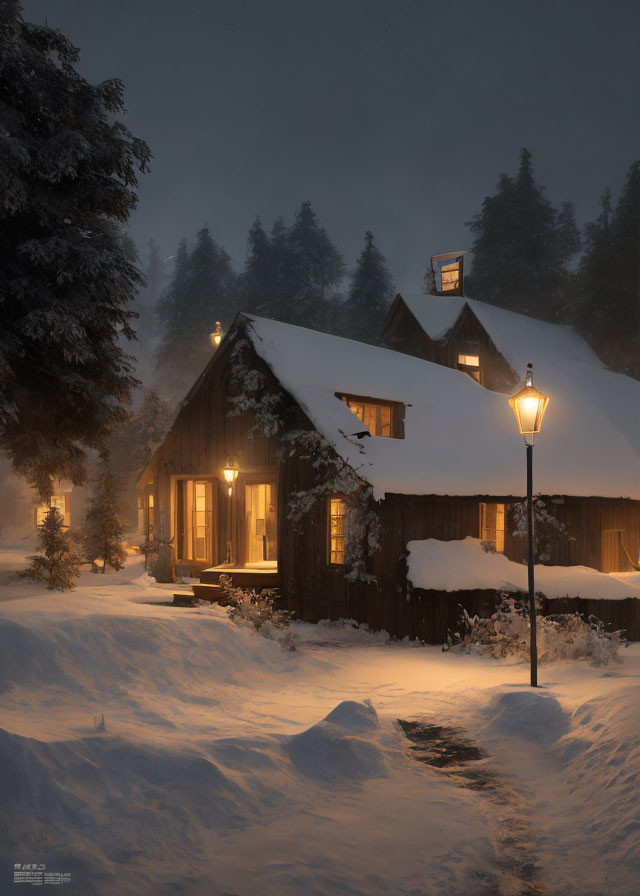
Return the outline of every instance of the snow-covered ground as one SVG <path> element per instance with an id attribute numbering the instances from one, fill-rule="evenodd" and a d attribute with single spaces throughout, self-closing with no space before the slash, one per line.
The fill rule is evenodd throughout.
<path id="1" fill-rule="evenodd" d="M 14 892 L 13 863 L 45 863 L 48 870 L 72 873 L 66 893 L 219 896 L 430 894 L 461 896 L 536 894 L 554 896 L 636 896 L 640 891 L 640 645 L 623 650 L 620 662 L 600 669 L 581 661 L 543 666 L 537 692 L 527 687 L 528 667 L 400 643 L 344 625 L 294 625 L 297 649 L 291 653 L 245 626 L 231 622 L 221 607 L 170 608 L 171 586 L 147 586 L 138 559 L 117 575 L 84 575 L 74 593 L 51 593 L 12 577 L 25 555 L 24 545 L 0 551 L 0 853 L 0 892 Z M 487 755 L 473 765 L 475 777 L 418 762 L 396 720 L 402 719 L 458 728 Z M 104 712 L 106 731 L 93 727 Z"/>

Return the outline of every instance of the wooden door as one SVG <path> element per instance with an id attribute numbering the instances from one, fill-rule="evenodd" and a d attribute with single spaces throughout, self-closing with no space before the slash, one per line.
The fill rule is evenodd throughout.
<path id="1" fill-rule="evenodd" d="M 603 530 L 601 542 L 601 570 L 606 573 L 613 572 L 617 572 L 623 570 L 623 562 L 621 546 L 621 541 L 624 530 Z"/>
<path id="2" fill-rule="evenodd" d="M 245 503 L 246 563 L 250 564 L 277 560 L 277 535 L 276 490 L 274 483 L 252 483 L 245 486 Z"/>

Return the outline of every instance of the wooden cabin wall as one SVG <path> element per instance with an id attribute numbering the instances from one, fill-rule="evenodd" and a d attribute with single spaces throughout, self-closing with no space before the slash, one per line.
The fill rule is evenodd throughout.
<path id="1" fill-rule="evenodd" d="M 327 619 L 352 618 L 377 630 L 384 629 L 396 637 L 418 638 L 431 643 L 440 643 L 459 615 L 459 603 L 470 612 L 485 615 L 493 611 L 496 592 L 433 592 L 409 588 L 406 576 L 406 545 L 408 541 L 430 538 L 453 540 L 479 536 L 479 506 L 483 496 L 467 497 L 387 495 L 379 507 L 384 536 L 383 551 L 372 560 L 375 582 L 352 582 L 345 580 L 342 567 L 331 567 L 327 562 L 327 520 L 325 499 L 320 499 L 305 521 L 303 534 L 293 532 L 284 512 L 281 516 L 279 567 L 285 604 L 301 619 L 312 622 Z M 560 565 L 587 565 L 597 569 L 601 566 L 601 528 L 626 528 L 625 544 L 633 557 L 640 549 L 640 502 L 621 499 L 555 498 L 546 500 L 548 509 L 577 534 L 576 543 L 559 539 L 552 547 L 552 563 Z M 280 467 L 280 494 L 283 499 L 293 491 L 310 489 L 315 481 L 308 462 L 290 458 Z M 507 521 L 505 553 L 515 559 L 522 550 L 522 540 L 513 538 Z M 618 624 L 622 618 L 615 608 L 605 617 Z M 636 623 L 624 616 L 625 627 L 635 632 Z M 487 501 L 508 502 L 508 498 L 487 497 Z"/>
<path id="2" fill-rule="evenodd" d="M 192 478 L 215 478 L 213 512 L 215 518 L 217 508 L 218 524 L 213 547 L 213 565 L 224 561 L 230 514 L 237 545 L 244 545 L 244 483 L 249 481 L 277 479 L 277 443 L 274 438 L 268 439 L 258 430 L 249 439 L 249 433 L 255 422 L 250 412 L 236 417 L 228 417 L 227 387 L 229 347 L 224 345 L 204 375 L 204 382 L 186 400 L 164 444 L 157 452 L 150 470 L 152 475 L 157 527 L 160 511 L 164 512 L 166 523 L 174 531 L 172 492 L 175 477 Z M 235 460 L 241 472 L 234 486 L 234 500 L 230 501 L 227 492 L 227 484 L 222 477 L 221 470 L 231 460 Z M 256 356 L 255 365 L 272 382 L 273 378 L 267 366 Z"/>
<path id="3" fill-rule="evenodd" d="M 403 301 L 396 300 L 383 326 L 379 342 L 381 346 L 397 351 L 424 359 L 434 361 L 437 348 L 437 344 L 431 340 Z"/>
<path id="4" fill-rule="evenodd" d="M 484 328 L 467 305 L 445 340 L 438 343 L 435 357 L 431 359 L 444 366 L 457 369 L 458 365 L 458 353 L 478 354 L 480 358 L 480 384 L 489 390 L 505 392 L 511 391 L 519 381 L 519 372 L 513 370 L 496 347 Z"/>

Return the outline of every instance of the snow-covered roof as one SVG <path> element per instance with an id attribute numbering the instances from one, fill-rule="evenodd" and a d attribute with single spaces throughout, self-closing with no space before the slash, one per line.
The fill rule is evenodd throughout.
<path id="1" fill-rule="evenodd" d="M 410 541 L 408 545 L 408 578 L 414 587 L 442 591 L 501 589 L 512 592 L 526 592 L 528 588 L 528 567 L 510 560 L 502 554 L 485 552 L 478 539 L 468 537 L 462 540 L 444 541 L 433 539 Z M 535 588 L 549 598 L 578 597 L 589 599 L 625 599 L 631 597 L 640 598 L 640 589 L 628 581 L 582 566 L 553 566 L 535 565 Z"/>
<path id="2" fill-rule="evenodd" d="M 401 297 L 427 335 L 434 340 L 442 339 L 455 324 L 465 306 L 469 306 L 501 353 L 517 373 L 530 362 L 532 353 L 539 359 L 539 364 L 549 360 L 555 369 L 557 358 L 560 363 L 569 360 L 590 363 L 602 368 L 601 362 L 589 346 L 578 334 L 573 327 L 553 324 L 466 297 L 416 294 Z"/>
<path id="3" fill-rule="evenodd" d="M 442 339 L 453 327 L 466 305 L 471 309 L 499 351 L 517 374 L 524 376 L 527 364 L 533 362 L 535 383 L 543 392 L 579 397 L 588 393 L 588 398 L 627 438 L 636 451 L 640 454 L 640 381 L 609 371 L 573 327 L 552 324 L 465 297 L 443 297 L 417 294 L 409 297 L 401 297 L 427 335 L 434 340 Z"/>
<path id="4" fill-rule="evenodd" d="M 519 496 L 525 492 L 524 447 L 505 395 L 486 390 L 466 374 L 401 353 L 267 319 L 246 316 L 255 349 L 319 430 L 364 479 L 371 483 L 378 499 L 386 493 Z M 540 376 L 540 385 L 551 397 L 535 456 L 535 489 L 546 494 L 640 498 L 640 457 L 623 431 L 589 397 L 588 389 L 576 388 L 572 377 L 550 382 Z M 404 440 L 377 437 L 353 438 L 367 428 L 336 395 L 336 392 L 400 402 L 405 405 Z M 583 367 L 602 372 L 594 364 Z M 628 414 L 638 413 L 636 404 Z"/>

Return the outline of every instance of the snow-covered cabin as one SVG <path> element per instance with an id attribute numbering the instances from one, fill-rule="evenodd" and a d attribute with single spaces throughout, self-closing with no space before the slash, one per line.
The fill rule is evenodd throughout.
<path id="1" fill-rule="evenodd" d="M 193 589 L 201 596 L 231 569 L 235 583 L 277 585 L 291 608 L 303 619 L 350 617 L 393 633 L 438 640 L 456 615 L 458 599 L 438 603 L 439 620 L 434 624 L 435 605 L 423 597 L 432 590 L 423 576 L 419 594 L 406 579 L 409 542 L 481 539 L 510 560 L 522 559 L 524 545 L 513 533 L 510 510 L 525 492 L 525 457 L 506 394 L 484 387 L 480 379 L 450 365 L 407 354 L 407 345 L 396 341 L 400 352 L 244 314 L 238 318 L 183 403 L 173 427 L 139 479 L 140 503 L 152 506 L 156 527 L 161 515 L 174 544 L 175 571 L 202 579 Z M 640 384 L 606 371 L 576 334 L 566 328 L 530 321 L 531 330 L 543 329 L 543 338 L 516 346 L 526 362 L 533 361 L 537 383 L 551 398 L 535 459 L 535 489 L 546 497 L 547 510 L 567 528 L 550 541 L 548 562 L 562 566 L 581 565 L 608 572 L 625 568 L 640 555 L 640 457 L 636 417 Z M 425 297 L 423 322 L 410 312 L 433 344 L 446 340 L 462 317 L 481 304 L 462 297 Z M 524 367 L 491 326 L 487 336 L 514 384 Z M 223 469 L 238 471 L 230 493 Z"/>

